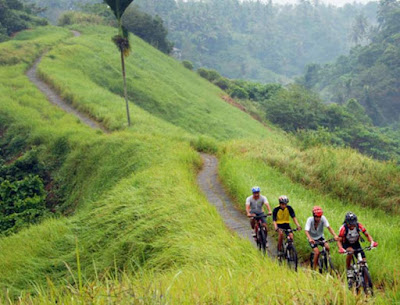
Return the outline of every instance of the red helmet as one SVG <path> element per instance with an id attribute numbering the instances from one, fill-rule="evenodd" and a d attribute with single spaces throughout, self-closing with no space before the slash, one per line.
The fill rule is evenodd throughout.
<path id="1" fill-rule="evenodd" d="M 312 211 L 314 216 L 321 217 L 323 215 L 323 211 L 321 207 L 319 206 L 314 206 Z"/>

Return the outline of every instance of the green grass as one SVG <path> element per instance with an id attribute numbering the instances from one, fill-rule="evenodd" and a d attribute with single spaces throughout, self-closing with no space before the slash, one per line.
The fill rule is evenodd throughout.
<path id="1" fill-rule="evenodd" d="M 128 60 L 133 126 L 125 129 L 124 101 L 121 97 L 121 81 L 119 73 L 119 57 L 110 40 L 115 30 L 103 27 L 83 28 L 83 37 L 65 39 L 70 33 L 58 28 L 41 29 L 28 33 L 41 51 L 64 38 L 46 57 L 40 67 L 41 76 L 50 82 L 73 105 L 97 119 L 114 132 L 108 135 L 93 130 L 48 103 L 43 95 L 30 83 L 23 73 L 35 58 L 23 44 L 17 63 L 0 67 L 0 94 L 4 97 L 0 105 L 1 129 L 8 138 L 22 137 L 25 147 L 37 146 L 43 160 L 54 165 L 53 178 L 62 186 L 69 217 L 49 219 L 9 237 L 0 239 L 0 288 L 4 296 L 0 301 L 21 296 L 21 303 L 36 304 L 77 304 L 81 303 L 148 304 L 180 303 L 239 304 L 279 303 L 312 304 L 361 304 L 365 299 L 350 294 L 341 280 L 319 275 L 306 270 L 295 274 L 260 256 L 248 241 L 242 240 L 226 229 L 219 215 L 200 193 L 195 178 L 201 161 L 195 150 L 218 152 L 222 155 L 221 175 L 232 194 L 241 202 L 252 184 L 261 184 L 271 201 L 283 192 L 289 195 L 302 221 L 309 213 L 311 202 L 326 202 L 327 213 L 338 214 L 328 218 L 334 226 L 338 225 L 346 208 L 343 204 L 293 183 L 285 176 L 257 157 L 260 149 L 271 153 L 260 156 L 277 156 L 280 147 L 292 148 L 292 139 L 277 130 L 270 130 L 220 99 L 218 89 L 137 38 L 133 39 L 134 52 Z M 386 221 L 398 222 L 397 217 L 390 217 L 377 210 L 355 209 L 380 245 L 380 249 L 368 256 L 374 278 L 382 283 L 385 276 L 398 285 L 398 276 L 387 268 L 375 269 L 379 258 L 387 259 L 393 268 L 400 269 L 395 258 L 398 229 L 392 228 L 393 236 L 382 236 Z M 378 304 L 388 303 L 389 298 L 399 298 L 395 289 L 372 299 Z M 238 141 L 228 145 L 219 145 L 222 139 L 250 138 L 252 143 Z M 308 251 L 304 239 L 296 238 L 302 251 Z M 0 47 L 13 53 L 13 43 Z M 262 138 L 269 146 L 254 147 Z M 80 267 L 76 264 L 78 251 Z M 41 44 L 41 37 L 49 42 Z M 250 150 L 257 155 L 246 154 Z"/>
<path id="2" fill-rule="evenodd" d="M 366 253 L 374 282 L 380 286 L 386 286 L 387 290 L 396 295 L 397 301 L 400 296 L 397 289 L 390 291 L 393 285 L 397 286 L 400 280 L 399 273 L 392 270 L 400 270 L 400 262 L 398 258 L 399 249 L 396 243 L 400 237 L 400 230 L 395 224 L 400 223 L 400 216 L 388 213 L 377 208 L 361 207 L 345 200 L 340 201 L 327 194 L 313 190 L 307 190 L 302 184 L 293 182 L 282 174 L 280 170 L 272 168 L 269 163 L 267 153 L 262 154 L 257 147 L 263 147 L 261 143 L 254 144 L 243 141 L 229 144 L 221 154 L 220 176 L 231 194 L 236 200 L 238 207 L 244 210 L 244 203 L 252 185 L 260 185 L 263 192 L 269 199 L 272 208 L 278 205 L 278 197 L 283 194 L 287 195 L 300 223 L 304 228 L 307 218 L 312 215 L 311 209 L 315 205 L 322 206 L 332 228 L 338 233 L 339 229 L 343 222 L 346 212 L 351 211 L 357 214 L 360 222 L 364 224 L 375 240 L 379 242 L 379 246 L 376 250 Z M 310 250 L 304 232 L 297 232 L 295 239 L 297 247 L 303 254 L 303 258 L 307 260 Z M 334 252 L 333 259 L 335 265 L 340 267 L 343 272 L 345 259 L 337 253 L 337 247 L 333 245 Z M 303 170 L 303 176 L 307 175 L 307 170 Z"/>
<path id="3" fill-rule="evenodd" d="M 200 77 L 194 72 L 187 70 L 178 62 L 155 49 L 137 37 L 131 36 L 132 40 L 133 52 L 127 59 L 126 63 L 128 90 L 130 100 L 137 105 L 152 115 L 162 119 L 182 128 L 189 133 L 207 135 L 220 139 L 247 137 L 254 135 L 265 136 L 265 130 L 260 123 L 249 119 L 249 115 L 231 107 L 220 98 L 224 93 L 218 88 Z M 117 50 L 111 41 L 111 37 L 115 34 L 115 29 L 107 27 L 78 27 L 84 35 L 56 47 L 52 50 L 39 67 L 42 77 L 53 84 L 58 91 L 75 105 L 100 120 L 113 129 L 122 128 L 125 124 L 124 108 L 118 102 L 123 94 L 122 80 L 120 69 L 120 58 Z M 133 125 L 140 116 L 133 108 Z M 111 92 L 117 94 L 112 97 Z"/>

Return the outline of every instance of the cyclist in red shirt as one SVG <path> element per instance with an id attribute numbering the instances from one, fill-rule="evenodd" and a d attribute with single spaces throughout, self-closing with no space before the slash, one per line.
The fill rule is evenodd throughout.
<path id="1" fill-rule="evenodd" d="M 357 216 L 353 212 L 348 212 L 345 217 L 344 223 L 340 229 L 338 243 L 339 253 L 352 252 L 354 251 L 354 253 L 347 255 L 346 262 L 347 272 L 347 276 L 349 287 L 351 288 L 353 283 L 354 275 L 350 267 L 351 262 L 353 254 L 361 253 L 363 260 L 366 261 L 364 250 L 360 250 L 362 247 L 360 243 L 360 231 L 363 233 L 371 244 L 371 247 L 377 247 L 378 243 L 374 241 L 371 235 L 370 235 L 362 224 L 358 222 Z"/>

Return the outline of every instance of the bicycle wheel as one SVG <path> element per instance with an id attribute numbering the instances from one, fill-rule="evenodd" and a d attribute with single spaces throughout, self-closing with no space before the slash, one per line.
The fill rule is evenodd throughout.
<path id="1" fill-rule="evenodd" d="M 288 246 L 286 253 L 286 258 L 289 268 L 293 269 L 297 272 L 298 263 L 298 259 L 296 250 L 294 246 L 293 245 L 289 247 Z"/>
<path id="2" fill-rule="evenodd" d="M 258 229 L 257 232 L 257 237 L 256 239 L 257 247 L 261 252 L 261 230 Z"/>
<path id="3" fill-rule="evenodd" d="M 328 259 L 328 263 L 327 267 L 328 269 L 326 270 L 330 269 L 330 271 L 332 274 L 336 272 L 334 267 L 334 263 L 333 265 L 330 255 L 329 254 L 327 255 Z"/>
<path id="4" fill-rule="evenodd" d="M 314 261 L 314 252 L 311 252 L 310 255 L 310 266 L 313 271 Z"/>
<path id="5" fill-rule="evenodd" d="M 364 293 L 367 295 L 369 294 L 373 296 L 373 286 L 371 277 L 369 271 L 367 267 L 364 267 L 362 272 L 363 280 L 362 284 L 363 284 Z"/>
<path id="6" fill-rule="evenodd" d="M 266 233 L 264 229 L 260 229 L 260 249 L 262 252 L 264 256 L 266 253 Z"/>
<path id="7" fill-rule="evenodd" d="M 325 270 L 326 266 L 326 257 L 325 253 L 321 252 L 318 259 L 318 263 L 319 273 L 321 273 Z"/>

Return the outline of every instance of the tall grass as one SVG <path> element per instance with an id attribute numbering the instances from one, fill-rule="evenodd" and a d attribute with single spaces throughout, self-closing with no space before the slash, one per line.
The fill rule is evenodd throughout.
<path id="1" fill-rule="evenodd" d="M 42 75 L 72 104 L 116 131 L 106 136 L 81 124 L 76 119 L 49 104 L 41 93 L 31 85 L 23 73 L 30 62 L 23 62 L 27 48 L 18 59 L 18 64 L 0 67 L 0 94 L 4 97 L 0 106 L 1 128 L 10 139 L 22 135 L 24 146 L 37 146 L 44 161 L 54 164 L 53 178 L 61 183 L 70 216 L 49 219 L 9 237 L 0 239 L 0 288 L 4 295 L 3 302 L 7 302 L 7 297 L 23 304 L 81 304 L 86 303 L 107 304 L 192 304 L 196 303 L 225 304 L 293 303 L 298 304 L 355 304 L 364 302 L 363 298 L 352 295 L 340 280 L 306 271 L 292 273 L 268 259 L 263 259 L 250 243 L 228 231 L 216 211 L 199 192 L 194 178 L 201 161 L 191 145 L 199 150 L 222 151 L 221 175 L 232 193 L 242 200 L 247 193 L 247 186 L 257 182 L 270 181 L 266 194 L 271 198 L 281 195 L 283 185 L 294 203 L 303 202 L 304 209 L 295 208 L 302 220 L 308 212 L 308 203 L 324 197 L 293 183 L 269 166 L 246 154 L 248 146 L 235 150 L 229 146 L 221 150 L 217 140 L 243 137 L 260 138 L 290 146 L 290 140 L 277 131 L 268 131 L 245 114 L 220 101 L 218 90 L 136 38 L 137 53 L 130 63 L 133 99 L 139 106 L 133 107 L 133 128 L 124 129 L 124 109 L 117 82 L 116 59 L 109 57 L 114 53 L 109 28 L 85 28 L 83 37 L 69 39 L 49 53 L 40 68 Z M 373 217 L 365 212 L 360 214 L 376 239 L 382 241 L 378 254 L 398 269 L 398 261 L 394 261 L 396 229 L 392 230 L 394 238 L 381 236 L 383 231 L 370 223 Z M 394 274 L 389 274 L 388 268 L 375 269 L 377 256 L 369 255 L 374 278 L 382 282 L 386 275 L 394 284 L 398 283 Z M 346 210 L 339 202 L 329 199 L 333 209 Z M 383 304 L 389 300 L 380 294 L 372 301 Z M 306 251 L 306 243 L 297 237 L 302 252 Z M 374 215 L 386 220 L 384 213 L 373 210 Z M 339 217 L 330 219 L 336 227 L 339 222 Z M 394 289 L 389 297 L 399 297 Z"/>
<path id="2" fill-rule="evenodd" d="M 132 36 L 133 54 L 127 58 L 126 64 L 128 89 L 130 101 L 145 110 L 152 115 L 180 127 L 190 133 L 197 134 L 210 135 L 218 139 L 225 139 L 250 136 L 256 134 L 260 136 L 266 134 L 263 126 L 248 115 L 232 107 L 222 100 L 220 96 L 224 93 L 218 88 L 200 77 L 194 72 L 187 70 L 177 61 L 157 50 L 137 37 Z M 115 47 L 110 41 L 113 32 L 112 28 L 98 26 L 94 27 L 87 27 L 79 26 L 83 36 L 56 47 L 44 59 L 39 68 L 42 77 L 52 84 L 66 99 L 79 108 L 91 114 L 113 129 L 122 128 L 124 123 L 122 118 L 123 110 L 119 101 L 123 93 L 123 87 L 120 78 L 120 66 L 115 51 Z M 138 118 L 137 110 L 133 109 L 132 114 Z"/>
<path id="3" fill-rule="evenodd" d="M 399 274 L 392 271 L 400 269 L 400 262 L 398 258 L 399 249 L 396 243 L 400 236 L 400 230 L 395 224 L 399 223 L 400 217 L 377 208 L 363 207 L 355 205 L 349 201 L 336 199 L 332 196 L 313 190 L 306 190 L 302 184 L 293 182 L 278 170 L 271 167 L 268 162 L 251 154 L 258 149 L 251 143 L 235 143 L 226 148 L 221 156 L 220 175 L 227 188 L 236 200 L 238 207 L 244 210 L 244 203 L 252 185 L 260 185 L 263 193 L 267 195 L 272 206 L 278 206 L 278 196 L 285 194 L 289 197 L 290 203 L 295 210 L 298 219 L 304 228 L 307 217 L 311 216 L 311 210 L 314 205 L 321 205 L 333 229 L 337 232 L 342 223 L 346 212 L 351 211 L 357 214 L 360 222 L 364 224 L 375 240 L 379 242 L 379 247 L 375 251 L 367 252 L 368 263 L 375 283 L 383 286 L 390 291 L 392 286 L 398 284 L 400 279 Z M 309 257 L 310 248 L 303 232 L 298 232 L 295 237 L 295 241 L 305 260 Z M 333 246 L 333 256 L 334 264 L 344 271 L 344 257 L 337 254 L 337 247 Z M 397 291 L 392 291 L 396 296 L 397 300 L 400 296 Z M 308 174 L 304 169 L 303 176 Z M 244 149 L 245 146 L 250 150 Z"/>

